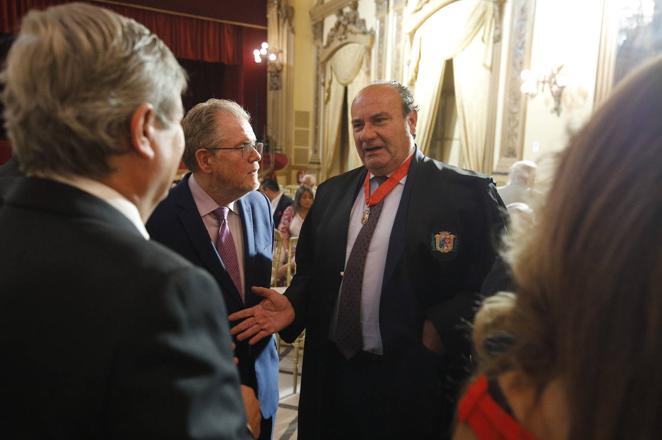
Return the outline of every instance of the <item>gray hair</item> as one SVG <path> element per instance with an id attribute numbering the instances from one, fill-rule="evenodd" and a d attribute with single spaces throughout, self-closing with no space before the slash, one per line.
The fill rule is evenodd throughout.
<path id="1" fill-rule="evenodd" d="M 528 160 L 522 160 L 514 163 L 511 167 L 509 173 L 509 183 L 516 183 L 524 186 L 529 187 L 533 186 L 535 181 L 535 174 L 537 167 L 536 163 L 532 161 Z"/>
<path id="2" fill-rule="evenodd" d="M 418 104 L 415 101 L 413 94 L 410 89 L 406 86 L 397 81 L 393 80 L 389 80 L 387 81 L 377 81 L 372 83 L 371 85 L 385 85 L 390 87 L 395 90 L 399 94 L 402 104 L 403 116 L 407 117 L 411 112 L 418 111 L 420 108 Z"/>
<path id="3" fill-rule="evenodd" d="M 198 150 L 215 146 L 223 143 L 225 136 L 223 131 L 223 127 L 216 122 L 216 118 L 219 113 L 227 113 L 243 121 L 250 122 L 250 114 L 234 101 L 229 100 L 212 98 L 202 103 L 195 105 L 186 115 L 182 121 L 185 139 L 185 148 L 183 158 L 185 165 L 192 171 L 197 171 L 198 167 L 195 154 Z"/>
<path id="4" fill-rule="evenodd" d="M 5 107 L 6 128 L 21 166 L 27 174 L 42 173 L 70 174 L 98 178 L 113 172 L 108 161 L 109 157 L 126 153 L 129 149 L 131 115 L 143 102 L 153 105 L 159 122 L 166 126 L 174 122 L 181 105 L 181 94 L 186 86 L 186 74 L 165 44 L 145 27 L 135 21 L 105 9 L 82 3 L 72 3 L 29 12 L 22 21 L 21 30 L 8 55 L 6 68 L 1 77 L 5 89 L 2 97 Z"/>

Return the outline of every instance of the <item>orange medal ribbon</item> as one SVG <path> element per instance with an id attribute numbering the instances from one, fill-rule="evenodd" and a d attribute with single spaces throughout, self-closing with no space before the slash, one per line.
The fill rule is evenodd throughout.
<path id="1" fill-rule="evenodd" d="M 368 172 L 365 177 L 364 184 L 364 191 L 366 208 L 365 208 L 360 222 L 365 225 L 367 223 L 370 213 L 370 208 L 378 203 L 385 198 L 408 172 L 409 167 L 413 154 L 409 158 L 402 163 L 399 167 L 384 183 L 380 185 L 374 193 L 370 196 L 370 173 Z"/>

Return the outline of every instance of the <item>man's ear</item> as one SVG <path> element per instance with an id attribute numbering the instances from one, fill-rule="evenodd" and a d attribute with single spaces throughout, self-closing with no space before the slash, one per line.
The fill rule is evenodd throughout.
<path id="1" fill-rule="evenodd" d="M 132 150 L 136 152 L 139 156 L 150 159 L 154 157 L 155 152 L 152 143 L 154 139 L 154 133 L 156 121 L 156 114 L 151 104 L 147 103 L 142 103 L 134 112 L 131 119 L 130 132 L 130 145 Z"/>
<path id="2" fill-rule="evenodd" d="M 196 162 L 199 170 L 205 173 L 209 173 L 211 170 L 211 166 L 209 162 L 210 158 L 211 158 L 213 153 L 210 152 L 204 148 L 200 148 L 194 152 L 194 157 Z"/>
<path id="3" fill-rule="evenodd" d="M 410 130 L 410 132 L 414 137 L 416 133 L 417 115 L 417 111 L 413 110 L 414 111 L 411 111 L 407 117 L 407 122 L 409 126 Z"/>

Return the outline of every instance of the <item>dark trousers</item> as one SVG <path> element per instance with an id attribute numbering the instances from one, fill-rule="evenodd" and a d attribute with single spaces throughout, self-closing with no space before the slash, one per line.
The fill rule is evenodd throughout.
<path id="1" fill-rule="evenodd" d="M 429 404 L 423 396 L 413 404 L 402 405 L 399 396 L 400 388 L 392 386 L 395 380 L 393 365 L 381 356 L 365 352 L 361 352 L 348 361 L 342 356 L 333 343 L 328 343 L 328 358 L 333 365 L 329 365 L 324 396 L 325 400 L 323 439 L 327 440 L 344 439 L 402 439 L 407 438 L 445 440 L 447 432 L 442 433 L 440 415 L 436 410 L 434 417 L 422 416 L 425 412 L 429 413 Z M 422 409 L 412 407 L 421 403 Z M 431 383 L 430 388 L 435 386 Z"/>
<path id="2" fill-rule="evenodd" d="M 272 435 L 273 427 L 274 417 L 270 417 L 272 418 L 265 419 L 263 418 L 261 422 L 261 428 L 260 435 L 258 439 L 259 440 L 270 440 Z"/>

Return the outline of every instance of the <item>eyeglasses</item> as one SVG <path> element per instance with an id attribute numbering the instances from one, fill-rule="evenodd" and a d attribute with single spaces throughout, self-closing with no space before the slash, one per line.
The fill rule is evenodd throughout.
<path id="1" fill-rule="evenodd" d="M 262 155 L 263 149 L 263 143 L 259 142 L 257 143 L 246 143 L 233 147 L 210 147 L 205 149 L 209 151 L 222 150 L 233 150 L 238 151 L 240 150 L 242 154 L 242 159 L 250 155 L 252 149 L 256 151 L 260 155 Z"/>

